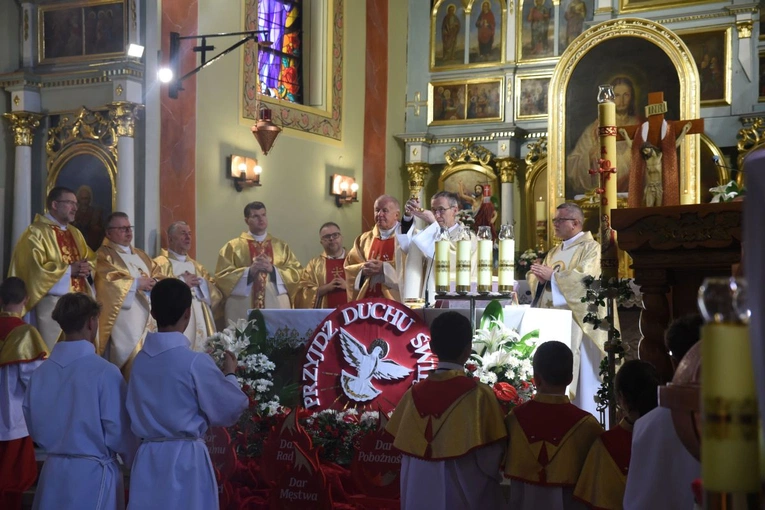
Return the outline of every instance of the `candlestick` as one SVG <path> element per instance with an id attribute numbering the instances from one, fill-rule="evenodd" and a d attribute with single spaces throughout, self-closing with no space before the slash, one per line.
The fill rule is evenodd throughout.
<path id="1" fill-rule="evenodd" d="M 458 294 L 465 294 L 470 291 L 471 261 L 471 252 L 472 244 L 468 230 L 464 229 L 462 237 L 457 243 L 456 278 L 456 289 Z"/>
<path id="2" fill-rule="evenodd" d="M 449 275 L 450 269 L 449 254 L 451 243 L 445 229 L 443 229 L 440 238 L 436 241 L 435 273 L 436 293 L 441 294 L 449 292 Z"/>
<path id="3" fill-rule="evenodd" d="M 544 200 L 540 197 L 536 202 L 536 221 L 538 222 L 542 221 L 546 221 L 547 217 L 547 213 L 546 204 Z"/>
<path id="4" fill-rule="evenodd" d="M 613 89 L 611 85 L 601 85 L 599 89 L 598 100 L 600 152 L 599 173 L 599 187 L 601 195 L 600 220 L 600 235 L 603 248 L 601 255 L 602 276 L 607 280 L 618 277 L 618 253 L 616 245 L 616 233 L 610 227 L 612 210 L 617 207 L 617 176 L 615 172 L 617 163 L 616 140 L 617 136 L 616 117 Z"/>
<path id="5" fill-rule="evenodd" d="M 508 293 L 513 291 L 514 277 L 514 261 L 515 253 L 512 226 L 503 224 L 498 235 L 499 253 L 498 282 L 498 291 L 501 293 Z"/>
<path id="6" fill-rule="evenodd" d="M 478 276 L 477 287 L 479 293 L 485 294 L 491 292 L 492 268 L 492 259 L 493 243 L 491 233 L 491 227 L 487 226 L 480 226 L 478 234 Z"/>

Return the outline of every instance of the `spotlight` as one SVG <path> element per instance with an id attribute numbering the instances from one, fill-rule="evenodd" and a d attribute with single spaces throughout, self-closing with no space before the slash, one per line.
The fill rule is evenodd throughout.
<path id="1" fill-rule="evenodd" d="M 162 67 L 157 71 L 157 76 L 160 82 L 165 83 L 169 83 L 174 79 L 174 74 L 172 70 L 168 67 Z"/>
<path id="2" fill-rule="evenodd" d="M 131 57 L 137 58 L 141 58 L 144 52 L 144 46 L 135 43 L 131 43 L 128 48 L 127 54 Z"/>

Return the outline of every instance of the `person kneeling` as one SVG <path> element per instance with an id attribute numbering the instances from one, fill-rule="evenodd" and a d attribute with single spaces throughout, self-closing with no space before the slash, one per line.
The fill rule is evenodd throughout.
<path id="1" fill-rule="evenodd" d="M 97 334 L 100 305 L 89 296 L 81 293 L 68 293 L 58 300 L 51 316 L 60 326 L 66 337 L 55 344 L 49 358 L 33 373 L 24 399 L 23 410 L 31 437 L 47 454 L 36 490 L 33 509 L 77 510 L 88 508 L 103 510 L 124 510 L 124 489 L 122 473 L 115 456 L 118 452 L 126 466 L 130 466 L 137 447 L 137 440 L 130 431 L 129 419 L 125 410 L 126 384 L 118 368 L 96 354 L 94 344 Z"/>
<path id="2" fill-rule="evenodd" d="M 435 508 L 442 509 L 463 509 L 498 508 L 502 501 L 500 467 L 507 433 L 503 421 L 503 413 L 492 390 L 487 386 L 466 376 L 463 365 L 470 356 L 472 345 L 472 329 L 468 319 L 456 312 L 448 312 L 436 317 L 431 327 L 431 349 L 439 358 L 438 368 L 426 380 L 418 383 L 405 393 L 395 410 L 386 428 L 395 438 L 394 447 L 403 453 L 401 472 L 401 509 Z"/>
<path id="3" fill-rule="evenodd" d="M 158 333 L 148 333 L 143 349 L 136 356 L 128 386 L 127 409 L 132 421 L 132 431 L 143 440 L 138 450 L 131 474 L 129 509 L 142 510 L 158 509 L 213 510 L 219 508 L 218 489 L 208 451 L 202 438 L 210 426 L 233 426 L 250 402 L 241 390 L 234 374 L 237 364 L 233 355 L 227 351 L 224 361 L 225 377 L 208 354 L 191 351 L 189 339 L 183 335 L 191 316 L 192 295 L 188 286 L 179 279 L 165 279 L 157 283 L 151 292 L 151 313 L 157 323 Z"/>

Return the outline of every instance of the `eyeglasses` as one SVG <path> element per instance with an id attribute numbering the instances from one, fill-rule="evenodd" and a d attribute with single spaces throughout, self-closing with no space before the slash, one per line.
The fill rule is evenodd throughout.
<path id="1" fill-rule="evenodd" d="M 557 224 L 561 223 L 565 221 L 574 221 L 577 219 L 575 218 L 554 218 L 552 221 L 552 223 Z"/>
<path id="2" fill-rule="evenodd" d="M 438 207 L 440 208 L 431 209 L 434 215 L 441 215 L 445 214 L 445 212 L 455 207 L 452 207 L 454 206 L 447 208 Z"/>
<path id="3" fill-rule="evenodd" d="M 341 237 L 341 233 L 337 231 L 337 233 L 328 234 L 323 236 L 321 236 L 321 240 L 324 241 L 328 241 L 335 240 Z"/>
<path id="4" fill-rule="evenodd" d="M 55 202 L 60 203 L 68 204 L 70 205 L 77 206 L 78 204 L 78 202 L 73 200 L 55 200 Z"/>
<path id="5" fill-rule="evenodd" d="M 107 230 L 118 230 L 124 233 L 128 233 L 132 231 L 134 227 L 132 226 L 126 226 L 124 227 L 108 227 Z"/>

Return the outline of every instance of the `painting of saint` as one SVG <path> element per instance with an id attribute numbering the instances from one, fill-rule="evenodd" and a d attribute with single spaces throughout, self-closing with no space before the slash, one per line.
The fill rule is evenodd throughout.
<path id="1" fill-rule="evenodd" d="M 500 28 L 502 8 L 498 0 L 483 0 L 479 5 L 479 1 L 474 2 L 471 14 L 470 55 L 469 59 L 470 63 L 497 62 L 501 61 L 501 32 Z"/>
<path id="2" fill-rule="evenodd" d="M 45 11 L 43 15 L 44 32 L 43 36 L 44 46 L 44 58 L 76 57 L 83 55 L 83 38 L 82 15 L 81 9 L 74 8 L 72 9 L 60 9 Z"/>
<path id="3" fill-rule="evenodd" d="M 465 38 L 465 30 L 463 26 L 464 10 L 458 0 L 441 3 L 435 16 L 435 32 L 432 63 L 432 67 L 443 67 L 464 64 Z"/>
<path id="4" fill-rule="evenodd" d="M 548 76 L 543 78 L 523 78 L 519 80 L 519 86 L 517 88 L 519 96 L 516 115 L 519 120 L 526 119 L 540 118 L 546 116 L 548 111 L 548 94 L 550 79 Z"/>
<path id="5" fill-rule="evenodd" d="M 584 31 L 584 23 L 593 19 L 593 0 L 570 0 L 563 11 L 563 26 L 560 32 L 560 54 Z"/>
<path id="6" fill-rule="evenodd" d="M 445 85 L 434 86 L 433 91 L 433 122 L 463 120 L 465 119 L 465 84 Z"/>
<path id="7" fill-rule="evenodd" d="M 499 119 L 501 112 L 501 94 L 500 92 L 501 84 L 498 80 L 493 82 L 469 84 L 467 92 L 468 99 L 466 119 L 490 119 L 494 118 Z"/>
<path id="8" fill-rule="evenodd" d="M 523 6 L 523 11 L 521 37 L 521 59 L 534 59 L 550 57 L 554 56 L 554 27 L 552 23 L 554 14 L 553 9 L 549 0 L 525 0 Z"/>
<path id="9" fill-rule="evenodd" d="M 717 29 L 712 29 L 699 32 L 685 33 L 678 34 L 686 45 L 694 59 L 699 72 L 700 90 L 700 97 L 702 105 L 707 104 L 719 103 L 730 104 L 730 98 L 727 90 L 730 79 L 727 63 L 730 57 L 728 48 L 729 46 L 730 28 L 725 27 Z"/>
<path id="10" fill-rule="evenodd" d="M 116 53 L 123 53 L 125 45 L 124 33 L 123 3 L 88 7 L 84 9 L 86 23 L 85 28 L 85 55 Z"/>

